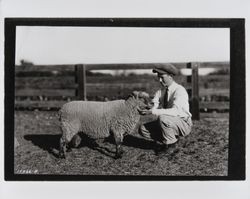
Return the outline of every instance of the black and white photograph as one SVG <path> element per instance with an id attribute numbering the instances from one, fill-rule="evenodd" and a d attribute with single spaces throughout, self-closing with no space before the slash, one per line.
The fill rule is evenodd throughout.
<path id="1" fill-rule="evenodd" d="M 56 0 L 52 1 L 46 0 L 1 0 L 0 5 L 0 63 L 2 70 L 0 74 L 2 129 L 0 135 L 0 198 L 6 199 L 83 198 L 123 199 L 132 198 L 156 199 L 175 198 L 231 199 L 238 198 L 246 199 L 250 198 L 249 185 L 249 123 L 248 89 L 249 81 L 249 25 L 250 1 L 224 0 L 220 1 L 206 0 L 173 1 L 165 0 L 76 0 L 72 1 Z"/>
<path id="2" fill-rule="evenodd" d="M 53 26 L 39 25 L 53 22 L 53 20 L 30 20 L 22 21 L 28 25 L 15 25 L 14 106 L 14 162 L 13 166 L 14 176 L 21 179 L 26 176 L 33 178 L 46 175 L 58 178 L 79 176 L 83 180 L 147 180 L 194 179 L 230 179 L 234 168 L 230 170 L 229 136 L 230 132 L 230 80 L 232 54 L 229 43 L 233 41 L 230 35 L 230 27 L 226 27 L 227 20 L 217 20 L 213 28 L 211 21 L 180 20 L 106 19 L 86 19 L 80 20 L 91 25 L 65 26 L 55 25 L 63 21 L 58 19 Z M 244 165 L 238 165 L 239 169 L 237 178 L 244 178 Z M 165 24 L 176 22 L 176 28 Z M 79 21 L 69 20 L 68 24 L 73 24 Z M 191 21 L 193 26 L 185 27 Z M 6 19 L 7 23 L 11 23 L 11 19 Z M 205 24 L 200 28 L 199 22 Z"/>

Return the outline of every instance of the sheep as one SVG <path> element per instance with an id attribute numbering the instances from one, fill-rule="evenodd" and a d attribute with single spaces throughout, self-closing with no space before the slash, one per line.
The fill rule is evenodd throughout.
<path id="1" fill-rule="evenodd" d="M 110 136 L 114 138 L 116 146 L 116 150 L 115 159 L 122 158 L 122 145 L 123 139 L 126 134 L 131 134 L 136 126 L 140 119 L 140 115 L 138 109 L 149 108 L 150 104 L 150 98 L 148 94 L 144 92 L 135 91 L 125 100 L 115 100 L 106 102 L 88 101 L 75 101 L 69 102 L 63 105 L 59 112 L 60 127 L 61 125 L 62 135 L 60 139 L 60 143 L 59 158 L 66 158 L 66 149 L 70 148 L 69 144 L 73 138 L 77 136 L 78 132 L 82 132 L 91 138 L 96 139 L 106 138 Z"/>

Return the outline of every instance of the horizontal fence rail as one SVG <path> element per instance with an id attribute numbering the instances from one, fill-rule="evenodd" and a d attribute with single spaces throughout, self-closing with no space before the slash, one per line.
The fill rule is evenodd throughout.
<path id="1" fill-rule="evenodd" d="M 149 91 L 159 86 L 156 81 L 152 81 L 153 77 L 146 75 L 139 78 L 135 75 L 121 76 L 117 77 L 110 75 L 102 75 L 98 74 L 99 70 L 130 70 L 151 69 L 165 63 L 145 63 L 139 64 L 89 64 L 85 65 L 81 64 L 75 65 L 23 65 L 15 67 L 15 106 L 16 110 L 23 110 L 27 109 L 32 110 L 36 109 L 45 110 L 57 110 L 66 102 L 72 100 L 95 100 L 102 101 L 113 100 L 119 98 L 124 98 L 124 95 L 134 90 L 140 90 Z M 215 74 L 210 76 L 203 77 L 199 75 L 199 68 L 217 68 L 224 72 L 228 73 L 230 68 L 228 62 L 202 62 L 200 63 L 174 63 L 175 66 L 180 69 L 190 70 L 190 75 L 179 77 L 177 75 L 177 82 L 181 82 L 188 91 L 190 96 L 190 101 L 191 111 L 193 115 L 193 119 L 199 119 L 199 111 L 228 111 L 229 107 L 229 75 L 219 75 Z M 214 89 L 219 83 L 222 89 Z M 91 73 L 95 70 L 97 73 Z"/>

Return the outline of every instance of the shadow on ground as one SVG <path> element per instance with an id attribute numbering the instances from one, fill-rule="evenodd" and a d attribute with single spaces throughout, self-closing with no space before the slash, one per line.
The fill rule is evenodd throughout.
<path id="1" fill-rule="evenodd" d="M 113 157 L 115 153 L 115 146 L 114 139 L 111 137 L 104 139 L 97 140 L 92 139 L 87 136 L 83 134 L 80 134 L 81 143 L 77 146 L 74 146 L 74 144 L 70 143 L 70 146 L 74 148 L 78 148 L 87 147 L 93 150 L 96 150 L 105 155 L 111 157 Z M 47 151 L 53 155 L 57 157 L 58 157 L 59 149 L 59 142 L 61 135 L 61 134 L 52 135 L 50 134 L 31 134 L 23 136 L 25 140 L 30 141 L 36 146 L 37 146 L 42 149 Z M 146 140 L 143 138 L 136 137 L 131 135 L 127 135 L 124 139 L 123 146 L 132 147 L 141 149 L 145 149 L 149 150 L 150 149 L 154 150 L 155 143 L 152 141 Z M 107 143 L 114 146 L 110 147 L 104 146 L 105 144 L 103 143 Z"/>

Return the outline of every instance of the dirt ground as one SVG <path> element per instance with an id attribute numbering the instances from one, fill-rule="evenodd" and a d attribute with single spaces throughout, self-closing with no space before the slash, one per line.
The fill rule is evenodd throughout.
<path id="1" fill-rule="evenodd" d="M 67 155 L 67 159 L 59 159 L 51 152 L 51 148 L 58 149 L 59 145 L 60 131 L 58 120 L 56 112 L 48 111 L 15 111 L 15 136 L 18 143 L 15 149 L 14 169 L 16 174 L 55 174 L 59 175 L 63 174 L 70 175 L 110 175 L 171 176 L 226 176 L 228 169 L 228 148 L 229 126 L 229 113 L 201 113 L 201 119 L 198 121 L 193 121 L 194 125 L 191 134 L 186 137 L 180 139 L 174 148 L 169 149 L 168 153 L 160 157 L 155 154 L 153 142 L 146 140 L 139 135 L 127 136 L 124 140 L 124 144 L 123 148 L 125 152 L 122 159 L 114 160 L 115 146 L 111 139 L 103 143 L 103 140 L 98 141 L 100 148 L 91 145 L 87 137 L 78 148 L 74 148 Z"/>

